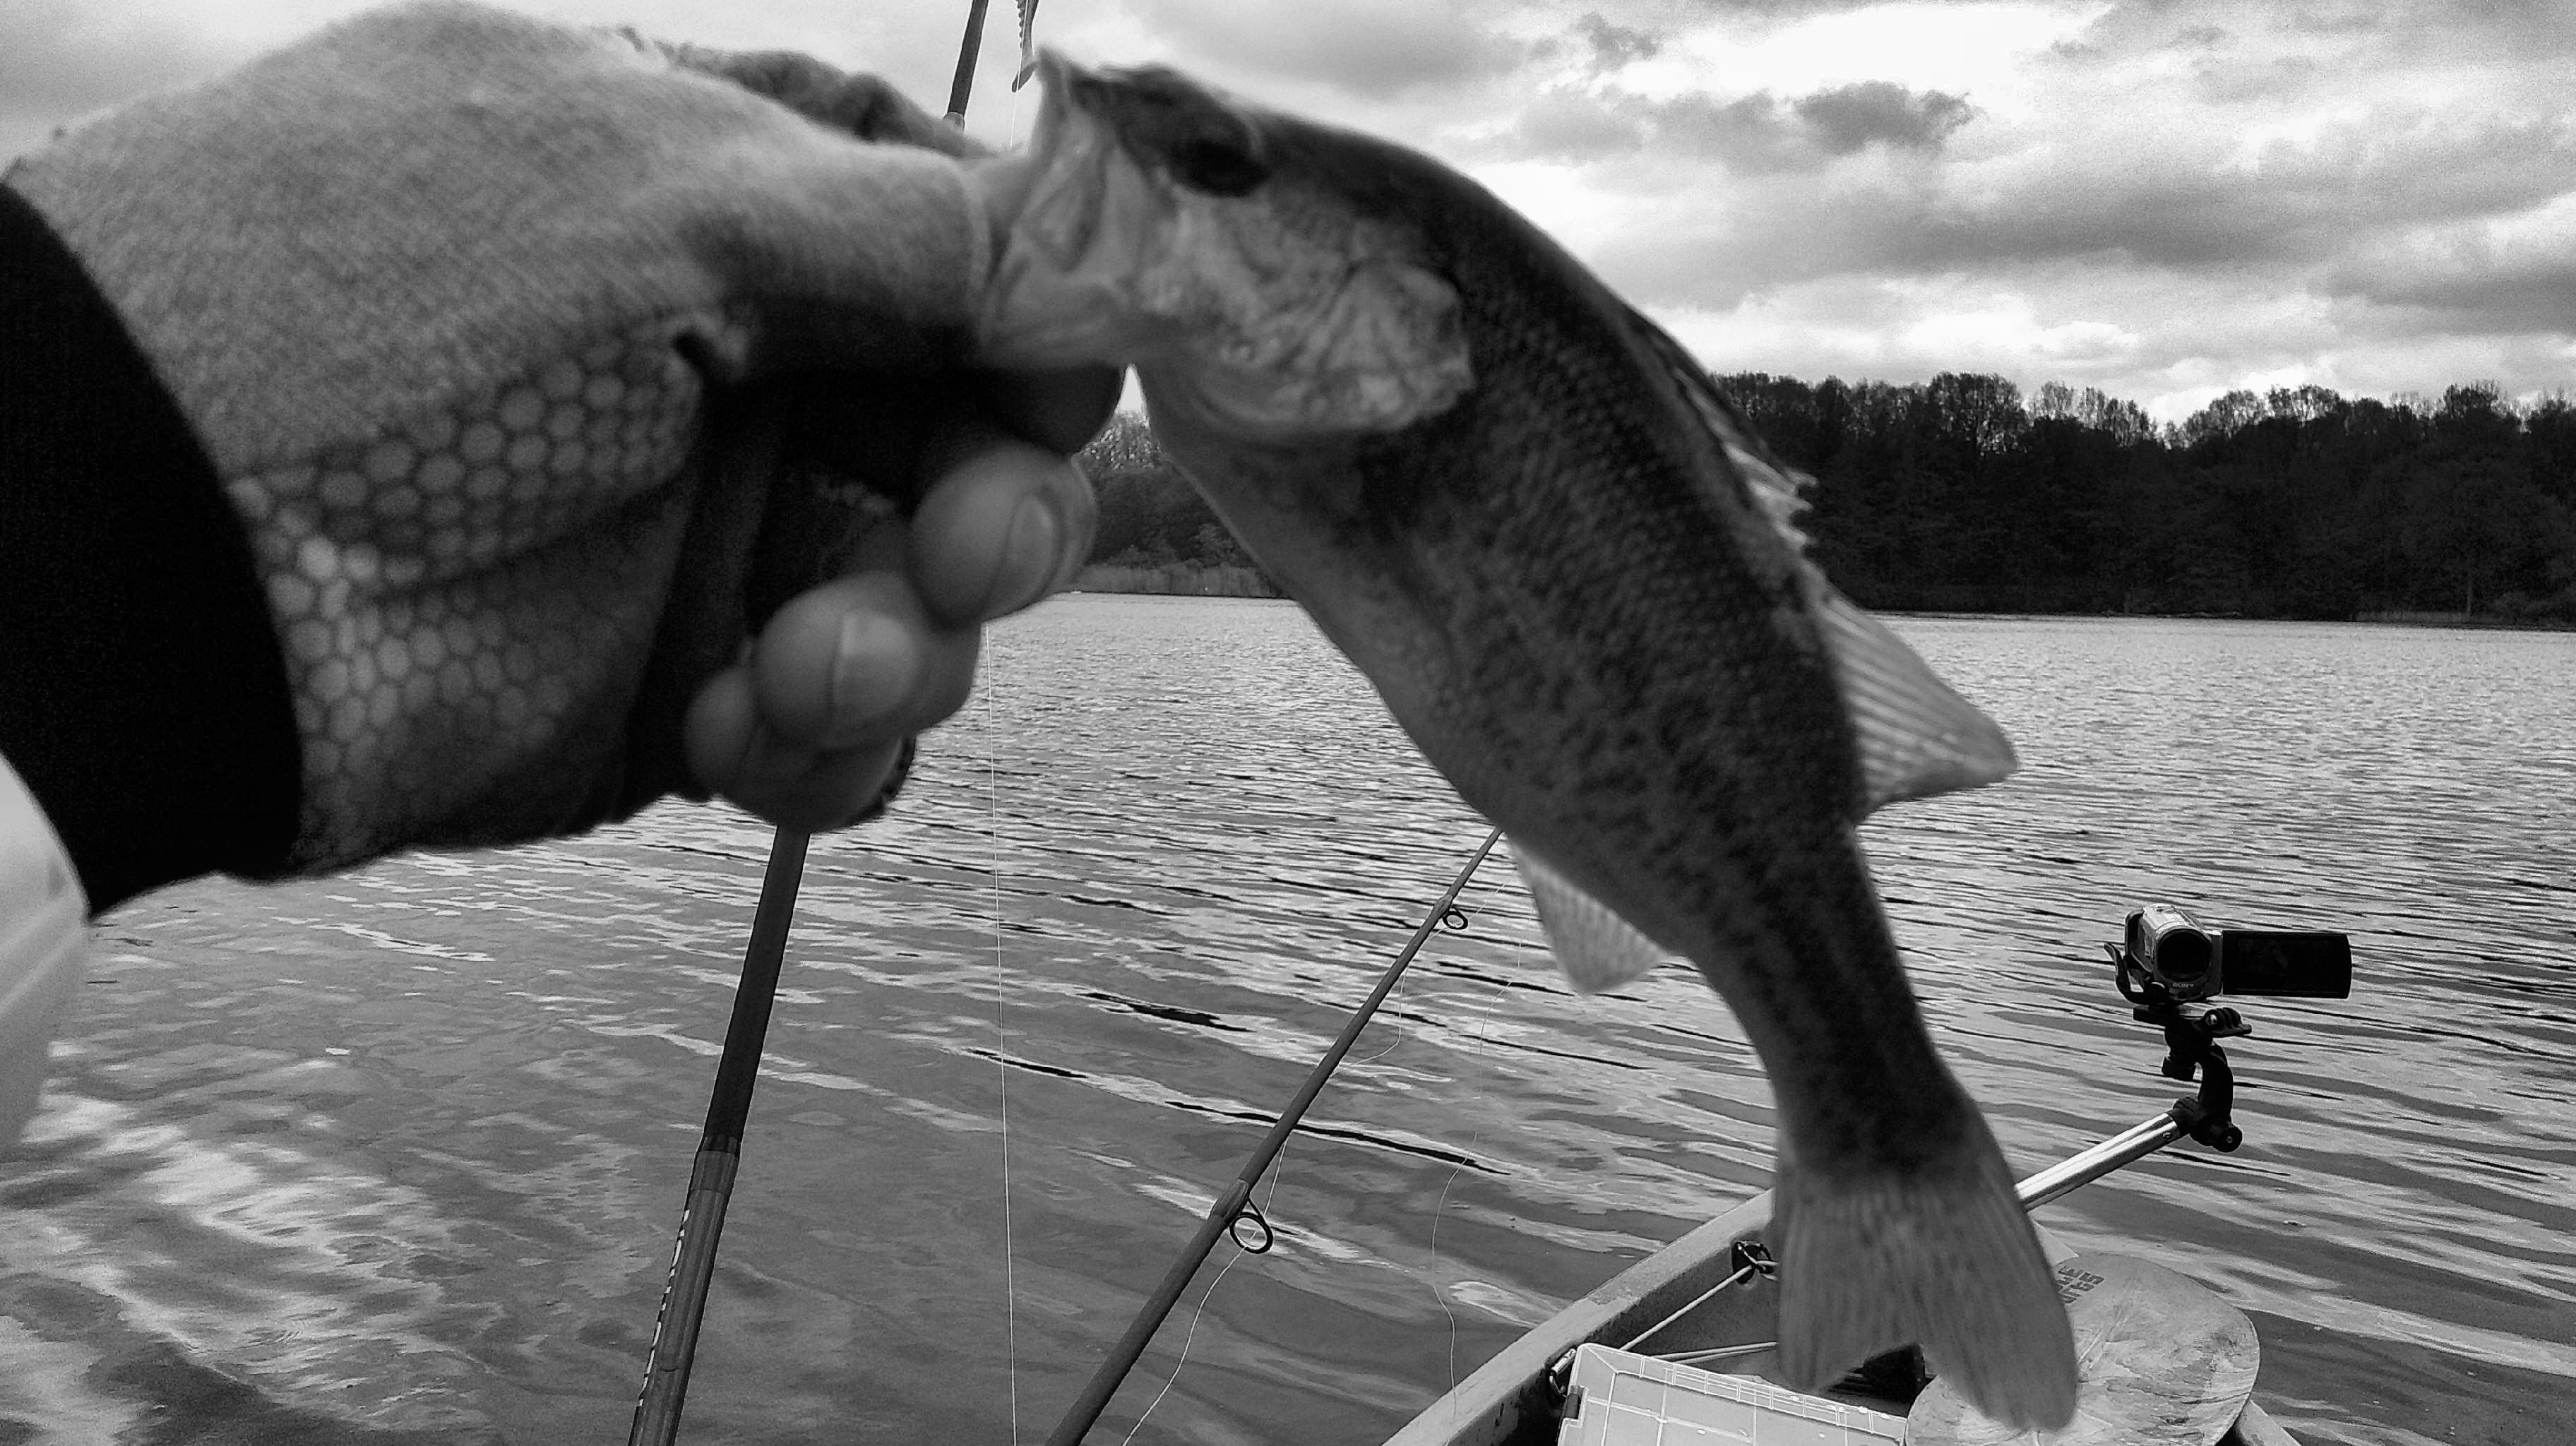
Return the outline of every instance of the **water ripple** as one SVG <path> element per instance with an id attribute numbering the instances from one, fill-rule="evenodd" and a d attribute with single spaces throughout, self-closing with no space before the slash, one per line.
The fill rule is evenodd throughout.
<path id="1" fill-rule="evenodd" d="M 2574 638 L 2277 624 L 1912 617 L 1896 626 L 2016 736 L 2026 767 L 2004 786 L 1889 811 L 1864 834 L 1936 1036 L 2017 1163 L 2031 1167 L 2162 1108 L 2161 1043 L 2114 996 L 2099 945 L 2138 902 L 2170 898 L 2226 922 L 2351 931 L 2358 991 L 2350 1001 L 2245 1001 L 2258 1033 L 2236 1043 L 2242 1152 L 2172 1151 L 2050 1209 L 2073 1244 L 2165 1259 L 2258 1315 L 2266 1397 L 2312 1443 L 2524 1442 L 2576 1409 L 2576 888 Z M 691 1400 L 692 1434 L 710 1440 L 999 1439 L 1043 1430 L 1483 831 L 1293 608 L 1260 602 L 1078 597 L 994 630 L 977 701 L 932 739 L 898 815 L 813 849 Z M 582 840 L 501 854 L 413 855 L 340 880 L 267 890 L 209 881 L 116 912 L 37 1132 L 0 1170 L 14 1225 L 0 1253 L 0 1422 L 79 1442 L 195 1411 L 212 1427 L 289 1413 L 306 1439 L 613 1441 L 622 1433 L 769 837 L 727 810 L 672 805 Z M 1686 969 L 1583 1000 L 1556 981 L 1512 872 L 1497 858 L 1462 897 L 1470 929 L 1436 934 L 1259 1192 L 1280 1248 L 1219 1259 L 1107 1419 L 1122 1435 L 1189 1351 L 1140 1442 L 1373 1440 L 1550 1308 L 1769 1180 L 1771 1093 L 1736 1024 Z"/>

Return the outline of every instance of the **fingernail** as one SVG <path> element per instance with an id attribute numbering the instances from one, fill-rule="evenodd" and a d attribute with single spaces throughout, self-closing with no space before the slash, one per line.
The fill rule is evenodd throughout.
<path id="1" fill-rule="evenodd" d="M 1053 508 L 1037 497 L 1023 500 L 1014 515 L 1004 553 L 985 611 L 987 617 L 996 617 L 1025 608 L 1042 599 L 1052 587 L 1062 558 L 1061 528 Z"/>
<path id="2" fill-rule="evenodd" d="M 861 613 L 842 619 L 836 643 L 824 747 L 845 747 L 866 740 L 880 721 L 894 713 L 907 699 L 913 683 L 916 663 L 911 642 L 900 625 L 882 616 Z"/>

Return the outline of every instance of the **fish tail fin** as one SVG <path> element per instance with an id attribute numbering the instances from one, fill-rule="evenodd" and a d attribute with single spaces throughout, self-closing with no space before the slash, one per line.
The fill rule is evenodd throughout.
<path id="1" fill-rule="evenodd" d="M 1932 1370 L 1980 1412 L 2019 1428 L 2062 1428 L 2075 1412 L 2077 1367 L 2071 1332 L 2050 1268 L 1992 1140 L 1980 1124 L 1953 1166 L 1844 1184 L 1812 1178 L 1782 1158 L 1774 1212 L 1780 1271 L 1779 1362 L 1791 1386 L 1819 1391 L 1876 1354 L 1913 1342 L 1920 1345 Z"/>

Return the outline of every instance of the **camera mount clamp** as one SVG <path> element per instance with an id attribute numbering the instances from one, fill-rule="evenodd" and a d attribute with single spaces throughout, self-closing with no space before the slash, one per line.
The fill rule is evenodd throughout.
<path id="1" fill-rule="evenodd" d="M 2242 1142 L 2242 1133 L 2232 1122 L 2234 1083 L 2232 1069 L 2215 1041 L 2254 1033 L 2233 1007 L 2216 1007 L 2192 1013 L 2118 945 L 2104 945 L 2115 963 L 2115 984 L 2132 1005 L 2135 1019 L 2161 1028 L 2169 1051 L 2160 1068 L 2165 1077 L 2187 1083 L 2200 1076 L 2198 1096 L 2178 1099 L 2170 1112 L 2191 1138 L 2222 1152 L 2233 1152 Z"/>
<path id="2" fill-rule="evenodd" d="M 2222 1153 L 2236 1150 L 2243 1136 L 2232 1120 L 2235 1077 L 2217 1040 L 2253 1034 L 2234 1008 L 2220 1007 L 2191 1012 L 2117 945 L 2105 944 L 2115 963 L 2119 990 L 2133 1005 L 2136 1019 L 2162 1029 L 2168 1051 L 2160 1070 L 2168 1078 L 2187 1083 L 2199 1079 L 2198 1094 L 2178 1098 L 2165 1112 L 2021 1181 L 2017 1194 L 2026 1209 L 2035 1208 L 2188 1137 Z"/>

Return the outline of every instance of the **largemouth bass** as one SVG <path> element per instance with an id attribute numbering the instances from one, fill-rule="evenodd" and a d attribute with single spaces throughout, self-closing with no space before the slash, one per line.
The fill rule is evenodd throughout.
<path id="1" fill-rule="evenodd" d="M 1879 804 L 1995 780 L 2014 766 L 2001 731 L 1821 577 L 1794 526 L 1798 485 L 1691 357 L 1523 218 L 1463 176 L 1399 146 L 1248 106 L 1165 69 L 1093 73 L 1048 56 L 1040 129 L 1026 156 L 979 172 L 996 219 L 997 261 L 981 324 L 984 354 L 1003 365 L 1133 364 L 1161 444 L 1245 545 L 1371 681 L 1416 745 L 1469 803 L 1508 833 L 1558 960 L 1579 989 L 1611 988 L 1676 953 L 1695 965 L 1740 1018 L 1772 1081 L 1780 1121 L 1773 1239 L 1781 1280 L 1779 1363 L 1793 1384 L 1816 1390 L 1872 1355 L 1911 1342 L 1981 1411 L 2019 1425 L 2063 1425 L 2076 1400 L 2071 1336 L 2050 1273 L 1989 1129 L 1928 1038 L 1859 847 L 1855 825 Z"/>

